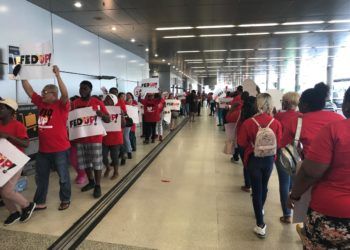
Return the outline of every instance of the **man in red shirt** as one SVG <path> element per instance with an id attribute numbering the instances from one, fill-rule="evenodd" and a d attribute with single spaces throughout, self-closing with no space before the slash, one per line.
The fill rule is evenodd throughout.
<path id="1" fill-rule="evenodd" d="M 89 180 L 89 183 L 80 190 L 84 192 L 94 189 L 93 196 L 98 199 L 102 194 L 100 184 L 103 165 L 102 160 L 102 147 L 103 135 L 98 135 L 96 136 L 92 136 L 81 138 L 75 140 L 77 146 L 78 162 L 78 167 L 85 170 Z M 98 117 L 101 117 L 104 122 L 109 122 L 110 118 L 107 110 L 103 102 L 96 98 L 92 97 L 91 98 L 92 86 L 91 82 L 87 81 L 81 81 L 79 92 L 81 97 L 72 102 L 72 110 L 80 108 L 91 107 L 95 110 Z"/>
<path id="2" fill-rule="evenodd" d="M 60 190 L 60 197 L 61 203 L 58 210 L 64 210 L 68 208 L 70 204 L 71 194 L 71 188 L 69 172 L 69 151 L 70 145 L 67 133 L 66 124 L 70 107 L 69 102 L 67 89 L 61 78 L 59 68 L 54 65 L 53 70 L 58 83 L 58 87 L 52 84 L 46 85 L 41 92 L 41 96 L 37 94 L 27 80 L 22 80 L 23 87 L 28 96 L 32 99 L 32 103 L 38 107 L 39 111 L 38 123 L 39 133 L 39 151 L 36 157 L 36 181 L 37 189 L 34 197 L 34 201 L 37 205 L 36 210 L 46 209 L 46 198 L 48 190 L 50 170 L 53 164 L 59 176 Z M 58 99 L 58 88 L 62 96 Z"/>

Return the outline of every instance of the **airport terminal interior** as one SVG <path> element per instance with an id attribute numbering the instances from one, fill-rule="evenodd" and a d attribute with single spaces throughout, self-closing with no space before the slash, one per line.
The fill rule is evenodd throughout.
<path id="1" fill-rule="evenodd" d="M 0 249 L 233 249 L 274 249 L 279 250 L 314 249 L 350 249 L 350 158 L 350 103 L 350 0 L 60 0 L 0 0 Z"/>

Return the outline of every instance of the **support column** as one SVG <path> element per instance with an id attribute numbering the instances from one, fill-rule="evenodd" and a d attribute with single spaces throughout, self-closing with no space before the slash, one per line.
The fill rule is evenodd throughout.
<path id="1" fill-rule="evenodd" d="M 276 89 L 280 90 L 281 75 L 281 67 L 278 67 L 278 69 L 277 82 Z"/>
<path id="2" fill-rule="evenodd" d="M 268 90 L 269 84 L 269 69 L 267 65 L 266 74 L 266 92 Z"/>
<path id="3" fill-rule="evenodd" d="M 300 90 L 300 66 L 299 68 L 296 64 L 295 69 L 295 92 L 299 92 Z"/>
<path id="4" fill-rule="evenodd" d="M 333 76 L 333 63 L 334 59 L 333 61 L 332 59 L 328 57 L 327 68 L 327 85 L 329 86 L 330 90 L 329 97 L 331 101 L 333 98 L 333 79 L 334 81 Z"/>

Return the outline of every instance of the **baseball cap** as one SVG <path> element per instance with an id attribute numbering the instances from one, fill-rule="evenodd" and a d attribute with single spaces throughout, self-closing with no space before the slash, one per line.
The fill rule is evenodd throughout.
<path id="1" fill-rule="evenodd" d="M 18 105 L 16 101 L 12 99 L 2 99 L 1 101 L 0 99 L 0 104 L 3 104 L 11 108 L 15 111 L 17 111 L 18 107 Z"/>
<path id="2" fill-rule="evenodd" d="M 118 100 L 117 96 L 116 96 L 113 94 L 108 94 L 103 97 L 103 102 L 105 100 L 108 95 L 112 100 L 115 106 L 118 102 Z"/>

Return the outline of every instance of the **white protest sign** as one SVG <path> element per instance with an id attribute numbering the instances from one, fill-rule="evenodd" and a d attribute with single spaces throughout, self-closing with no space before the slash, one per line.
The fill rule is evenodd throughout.
<path id="1" fill-rule="evenodd" d="M 21 170 L 24 166 L 30 159 L 30 158 L 23 153 L 13 145 L 5 139 L 0 139 L 0 187 L 3 187 L 17 172 Z"/>
<path id="2" fill-rule="evenodd" d="M 171 112 L 170 108 L 167 107 L 163 109 L 163 119 L 165 122 L 169 124 L 171 121 Z"/>
<path id="3" fill-rule="evenodd" d="M 278 110 L 282 110 L 282 105 L 281 101 L 282 101 L 283 94 L 280 90 L 274 89 L 270 89 L 265 92 L 269 94 L 270 94 L 272 99 L 273 104 L 277 111 Z"/>
<path id="4" fill-rule="evenodd" d="M 88 107 L 84 108 L 76 109 L 69 112 L 68 122 L 69 136 L 69 140 L 73 140 L 86 137 L 100 135 L 105 135 L 106 132 L 103 126 L 101 118 L 96 115 L 96 111 L 93 110 L 92 107 Z"/>
<path id="5" fill-rule="evenodd" d="M 141 89 L 142 95 L 144 95 L 148 93 L 158 93 L 159 91 L 159 78 L 149 78 L 147 79 L 143 79 L 141 82 Z"/>
<path id="6" fill-rule="evenodd" d="M 106 108 L 109 114 L 110 118 L 110 122 L 108 123 L 106 123 L 102 121 L 103 127 L 105 128 L 106 132 L 114 132 L 121 131 L 121 110 L 119 106 L 106 106 Z"/>
<path id="7" fill-rule="evenodd" d="M 244 80 L 244 81 L 242 85 L 243 89 L 243 90 L 248 92 L 250 96 L 257 96 L 258 93 L 256 89 L 257 87 L 256 83 L 252 80 L 251 79 L 248 79 Z"/>
<path id="8" fill-rule="evenodd" d="M 140 123 L 139 116 L 139 110 L 138 106 L 136 106 L 126 105 L 127 113 L 129 117 L 134 121 L 132 122 L 136 124 Z"/>
<path id="9" fill-rule="evenodd" d="M 179 100 L 173 99 L 169 99 L 167 100 L 166 101 L 166 107 L 169 108 L 171 109 L 169 110 L 180 111 L 181 102 Z"/>
<path id="10" fill-rule="evenodd" d="M 232 102 L 233 98 L 229 98 L 223 97 L 225 98 L 221 98 L 217 99 L 220 101 L 218 101 L 219 103 L 219 107 L 224 109 L 229 107 L 231 102 Z"/>
<path id="11" fill-rule="evenodd" d="M 134 89 L 134 95 L 135 97 L 139 97 L 139 96 L 141 92 L 141 86 L 136 86 Z"/>
<path id="12" fill-rule="evenodd" d="M 53 63 L 52 48 L 50 42 L 44 42 L 46 43 L 32 44 L 25 44 L 20 47 L 20 59 L 21 69 L 19 73 L 19 78 L 23 80 L 38 79 L 50 79 L 55 77 L 52 70 Z"/>

